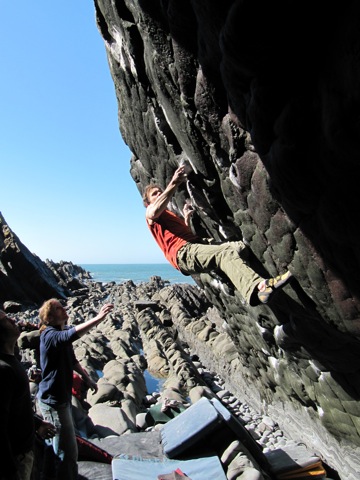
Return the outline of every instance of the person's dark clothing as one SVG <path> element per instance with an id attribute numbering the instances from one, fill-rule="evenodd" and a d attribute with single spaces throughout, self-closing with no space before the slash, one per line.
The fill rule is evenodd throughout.
<path id="1" fill-rule="evenodd" d="M 77 361 L 74 353 L 72 344 L 78 337 L 77 333 L 74 327 L 65 326 L 63 330 L 57 327 L 49 326 L 41 333 L 40 340 L 40 364 L 42 371 L 42 379 L 39 385 L 39 389 L 38 398 L 44 403 L 50 405 L 57 405 L 67 403 L 71 403 L 73 372 L 73 368 Z"/>
<path id="2" fill-rule="evenodd" d="M 1 467 L 1 474 L 6 478 L 12 478 L 17 466 L 14 456 L 27 453 L 32 449 L 35 436 L 35 426 L 28 378 L 25 370 L 22 364 L 15 356 L 6 354 L 0 353 L 0 382 L 2 389 L 0 396 L 0 423 L 1 427 L 0 444 L 0 449 L 3 460 Z"/>

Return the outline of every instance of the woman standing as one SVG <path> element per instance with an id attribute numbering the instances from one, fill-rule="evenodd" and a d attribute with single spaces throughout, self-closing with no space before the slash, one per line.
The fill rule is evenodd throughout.
<path id="1" fill-rule="evenodd" d="M 74 480 L 78 478 L 78 471 L 77 462 L 78 452 L 75 432 L 73 422 L 71 405 L 73 370 L 79 373 L 88 387 L 97 392 L 97 385 L 89 376 L 76 359 L 73 349 L 72 343 L 86 333 L 92 328 L 102 322 L 113 308 L 113 304 L 106 304 L 102 306 L 97 316 L 80 325 L 72 326 L 67 326 L 68 314 L 58 299 L 50 299 L 45 302 L 39 310 L 40 322 L 40 364 L 42 371 L 42 379 L 39 386 L 38 400 L 40 409 L 44 419 L 56 426 L 56 435 L 50 440 L 56 457 L 56 479 L 61 480 Z"/>

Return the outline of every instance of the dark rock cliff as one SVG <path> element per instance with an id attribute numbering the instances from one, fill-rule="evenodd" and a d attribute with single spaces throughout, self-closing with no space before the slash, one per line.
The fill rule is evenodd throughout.
<path id="1" fill-rule="evenodd" d="M 360 8 L 358 2 L 345 0 L 340 6 L 326 2 L 252 1 L 151 0 L 95 0 L 97 25 L 105 43 L 118 101 L 121 134 L 132 152 L 131 174 L 140 192 L 151 180 L 166 185 L 183 155 L 189 158 L 194 171 L 172 201 L 172 208 L 179 213 L 186 198 L 190 197 L 196 210 L 194 226 L 199 233 L 221 240 L 245 239 L 252 251 L 251 265 L 262 275 L 275 275 L 289 267 L 295 278 L 269 305 L 249 309 L 235 291 L 222 292 L 210 276 L 202 275 L 200 280 L 209 298 L 220 310 L 236 343 L 242 361 L 234 373 L 229 366 L 227 379 L 233 391 L 270 414 L 293 436 L 313 447 L 346 479 L 354 478 L 360 467 L 360 374 L 359 241 L 359 213 L 358 200 L 360 136 L 359 131 L 360 81 Z"/>
<path id="2" fill-rule="evenodd" d="M 50 260 L 43 261 L 26 247 L 12 230 L 0 211 L 0 308 L 4 307 L 8 311 L 17 312 L 31 306 L 38 305 L 52 297 L 65 299 L 70 296 L 80 294 L 83 289 L 88 290 L 84 282 L 90 278 L 90 274 L 80 267 L 69 262 L 56 263 Z"/>
<path id="3" fill-rule="evenodd" d="M 11 229 L 0 211 L 0 307 L 5 302 L 11 302 L 28 305 L 39 303 L 51 297 L 64 298 L 69 295 L 69 291 L 64 284 L 60 285 L 59 280 L 49 266 L 44 263 L 40 258 L 30 252 Z"/>

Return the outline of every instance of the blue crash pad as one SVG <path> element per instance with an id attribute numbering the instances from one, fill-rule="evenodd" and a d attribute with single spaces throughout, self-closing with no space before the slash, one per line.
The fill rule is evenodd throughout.
<path id="1" fill-rule="evenodd" d="M 179 468 L 192 480 L 202 480 L 206 479 L 217 480 L 226 480 L 226 476 L 221 465 L 219 458 L 216 456 L 209 456 L 205 457 L 197 458 L 186 460 L 174 460 L 166 459 L 161 461 L 157 460 L 133 460 L 118 458 L 112 459 L 112 470 L 113 480 L 133 480 L 156 479 L 158 475 L 170 473 Z"/>
<path id="2" fill-rule="evenodd" d="M 174 458 L 186 450 L 213 430 L 223 421 L 222 417 L 214 406 L 207 398 L 203 397 L 198 401 L 176 417 L 172 419 L 163 426 L 161 430 L 161 438 L 164 452 L 168 458 Z"/>

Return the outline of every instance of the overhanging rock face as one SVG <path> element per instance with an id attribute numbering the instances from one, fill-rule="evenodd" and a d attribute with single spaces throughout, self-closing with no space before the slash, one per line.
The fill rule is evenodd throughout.
<path id="1" fill-rule="evenodd" d="M 199 234 L 221 240 L 245 239 L 252 251 L 251 266 L 262 275 L 273 276 L 289 268 L 296 278 L 269 305 L 249 309 L 235 291 L 228 289 L 227 294 L 217 288 L 225 280 L 202 275 L 200 280 L 213 304 L 220 309 L 236 342 L 242 362 L 228 380 L 232 390 L 249 402 L 266 409 L 291 436 L 312 446 L 345 479 L 355 479 L 360 467 L 360 388 L 359 213 L 358 200 L 360 139 L 359 108 L 360 57 L 359 8 L 357 2 L 344 1 L 340 10 L 324 2 L 291 5 L 287 2 L 245 1 L 121 1 L 95 0 L 98 28 L 104 40 L 118 101 L 121 134 L 132 152 L 131 174 L 140 192 L 151 180 L 166 186 L 183 154 L 189 157 L 194 171 L 172 201 L 172 208 L 179 213 L 186 198 L 190 197 L 196 209 L 194 225 Z"/>

